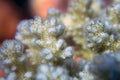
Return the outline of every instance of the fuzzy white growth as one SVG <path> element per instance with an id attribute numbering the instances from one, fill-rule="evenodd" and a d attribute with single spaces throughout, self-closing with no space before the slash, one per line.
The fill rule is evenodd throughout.
<path id="1" fill-rule="evenodd" d="M 42 51 L 41 49 L 40 56 L 42 56 L 42 58 L 46 58 L 44 59 L 49 60 L 53 58 L 53 54 L 51 50 L 46 48 L 45 47 Z"/>
<path id="2" fill-rule="evenodd" d="M 21 73 L 25 74 L 23 73 L 26 67 L 25 62 L 26 64 L 26 58 L 27 58 L 25 54 L 24 53 L 24 45 L 20 42 L 16 40 L 7 40 L 5 41 L 4 41 L 2 46 L 0 48 L 0 55 L 4 56 L 3 57 L 1 60 L 2 60 L 2 66 L 3 64 L 2 68 L 5 73 L 9 75 L 7 76 L 6 80 L 16 80 L 19 74 L 19 76 L 20 80 L 22 75 Z M 20 72 L 17 72 L 15 71 L 19 71 Z M 18 70 L 21 69 L 23 70 L 19 70 L 21 71 Z"/>
<path id="3" fill-rule="evenodd" d="M 24 56 L 23 54 L 20 58 L 19 56 L 19 62 L 23 62 L 26 58 L 25 54 Z"/>
<path id="4" fill-rule="evenodd" d="M 2 46 L 0 48 L 0 55 L 3 57 L 0 57 L 1 61 L 2 59 L 3 64 L 9 65 L 13 66 L 14 64 L 14 62 L 19 63 L 20 61 L 16 58 L 20 58 L 23 54 L 24 52 L 24 48 L 23 44 L 18 41 L 14 40 L 8 40 L 4 41 Z M 14 69 L 10 69 L 11 68 L 13 67 L 9 67 L 10 68 L 8 69 L 12 70 Z M 23 59 L 23 61 L 24 61 L 24 60 Z"/>
<path id="5" fill-rule="evenodd" d="M 25 73 L 24 77 L 28 79 L 30 79 L 32 77 L 32 73 L 33 72 L 29 71 Z"/>
<path id="6" fill-rule="evenodd" d="M 65 40 L 61 39 L 60 38 L 56 44 L 56 46 L 57 50 L 61 49 L 65 47 L 66 47 L 66 45 Z"/>
<path id="7" fill-rule="evenodd" d="M 38 71 L 43 72 L 41 73 L 47 74 L 47 73 L 49 70 L 48 66 L 44 64 L 38 67 Z"/>
<path id="8" fill-rule="evenodd" d="M 119 32 L 119 27 L 116 27 L 116 28 L 112 26 L 112 24 L 107 20 L 104 21 L 104 22 L 100 19 L 96 19 L 92 21 L 85 27 L 84 31 L 85 33 L 86 41 L 88 42 L 87 46 L 94 51 L 103 52 L 101 51 L 111 50 L 115 51 L 119 50 L 120 42 L 119 34 L 120 30 Z"/>
<path id="9" fill-rule="evenodd" d="M 84 67 L 83 71 L 81 72 L 79 72 L 79 76 L 81 77 L 81 80 L 94 80 L 94 76 L 89 72 L 89 64 L 91 63 L 87 62 Z"/>
<path id="10" fill-rule="evenodd" d="M 48 80 L 45 74 L 40 73 L 36 75 L 36 80 Z"/>
<path id="11" fill-rule="evenodd" d="M 49 17 L 48 19 L 44 20 L 43 21 L 40 17 L 36 17 L 32 20 L 26 20 L 22 22 L 18 25 L 18 33 L 16 35 L 16 39 L 20 40 L 23 44 L 27 45 L 29 49 L 27 49 L 27 57 L 29 57 L 31 64 L 34 63 L 36 64 L 37 63 L 41 61 L 43 62 L 47 62 L 44 60 L 48 60 L 46 61 L 53 59 L 54 61 L 55 57 L 62 58 L 71 57 L 73 53 L 72 49 L 67 51 L 63 53 L 61 52 L 63 52 L 66 47 L 67 49 L 66 42 L 64 40 L 59 38 L 64 32 L 65 30 L 65 26 L 58 20 L 54 17 Z M 23 32 L 21 31 L 23 31 L 30 33 L 26 35 L 27 34 L 22 34 Z M 38 61 L 37 62 L 38 58 L 40 58 L 43 60 Z M 60 56 L 62 55 L 63 57 Z M 34 55 L 35 54 L 37 55 Z"/>
<path id="12" fill-rule="evenodd" d="M 120 80 L 120 52 L 116 52 L 116 51 L 120 51 L 120 3 L 117 3 L 110 7 L 109 6 L 106 12 L 107 12 L 104 18 L 96 19 L 91 21 L 89 20 L 93 18 L 92 12 L 91 5 L 92 0 L 73 0 L 70 4 L 68 9 L 68 13 L 64 14 L 66 15 L 61 15 L 61 14 L 58 10 L 54 9 L 52 9 L 48 11 L 49 14 L 47 19 L 43 20 L 42 18 L 37 16 L 33 19 L 28 20 L 24 20 L 19 24 L 17 28 L 18 30 L 15 37 L 18 40 L 5 40 L 0 48 L 0 63 L 1 63 L 0 67 L 7 75 L 6 79 L 3 79 L 6 80 Z M 91 61 L 87 61 L 91 59 L 92 59 L 95 54 L 93 53 L 99 53 L 103 55 L 98 55 L 94 57 L 95 58 Z M 72 47 L 66 45 L 71 45 L 75 48 L 75 52 Z M 65 25 L 67 26 L 66 31 L 65 30 Z M 88 25 L 84 25 L 88 22 L 89 21 Z M 89 49 L 86 48 L 86 44 L 87 45 Z M 3 80 L 1 77 L 0 80 Z M 92 51 L 88 50 L 91 49 Z M 60 22 L 63 21 L 63 23 Z M 63 33 L 66 32 L 66 34 Z M 96 1 L 98 0 L 93 0 Z"/>
<path id="13" fill-rule="evenodd" d="M 62 20 L 63 22 L 66 26 L 66 37 L 71 37 L 74 42 L 79 45 L 83 44 L 84 46 L 83 31 L 84 23 L 85 25 L 90 18 L 91 16 L 92 18 L 91 9 L 91 4 L 92 0 L 73 0 L 69 5 L 68 9 L 68 13 L 65 14 L 65 16 L 63 16 Z"/>
<path id="14" fill-rule="evenodd" d="M 30 21 L 24 20 L 20 22 L 20 26 L 19 24 L 17 28 L 21 33 L 21 34 L 28 35 L 30 34 L 28 26 L 29 22 Z"/>
<path id="15" fill-rule="evenodd" d="M 118 3 L 116 3 L 109 7 L 108 8 L 106 11 L 106 15 L 105 18 L 106 18 L 112 22 L 114 24 L 119 24 L 120 20 L 120 15 L 119 17 L 120 13 L 120 2 Z"/>
<path id="16" fill-rule="evenodd" d="M 72 47 L 67 47 L 64 51 L 61 57 L 64 59 L 67 57 L 72 57 L 74 52 Z"/>
<path id="17" fill-rule="evenodd" d="M 13 40 L 7 40 L 3 42 L 3 45 L 0 49 L 0 53 L 4 55 L 12 55 L 16 53 L 22 54 L 20 53 L 23 52 L 24 47 L 19 41 Z"/>
<path id="18" fill-rule="evenodd" d="M 68 76 L 67 70 L 62 67 L 58 66 L 59 67 L 55 66 L 57 67 L 53 66 L 54 65 L 50 63 L 48 64 L 41 64 L 38 69 L 37 71 L 36 80 L 70 80 L 70 76 Z"/>

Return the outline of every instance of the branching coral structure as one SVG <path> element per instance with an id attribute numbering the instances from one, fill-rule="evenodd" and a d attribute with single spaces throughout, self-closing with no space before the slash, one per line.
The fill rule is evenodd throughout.
<path id="1" fill-rule="evenodd" d="M 120 30 L 119 32 L 120 28 L 119 30 L 120 24 L 120 17 L 119 19 L 120 14 L 119 9 L 120 11 L 120 3 L 115 3 L 117 4 L 113 4 L 110 8 L 109 6 L 108 9 L 107 9 L 105 14 L 107 15 L 102 19 L 95 19 L 89 22 L 88 26 L 87 24 L 86 27 L 84 29 L 86 40 L 88 42 L 87 46 L 91 49 L 95 51 L 95 52 L 99 52 L 99 53 L 103 52 L 107 50 L 119 51 L 120 50 L 119 45 L 120 47 L 120 40 L 119 36 L 120 38 L 119 34 Z"/>
<path id="2" fill-rule="evenodd" d="M 67 80 L 71 77 L 66 74 L 68 73 L 67 70 L 58 65 L 64 65 L 64 62 L 66 58 L 68 59 L 72 57 L 74 51 L 72 47 L 68 46 L 67 45 L 64 39 L 60 39 L 59 37 L 64 33 L 65 26 L 54 18 L 49 18 L 45 20 L 43 20 L 39 17 L 35 17 L 35 19 L 31 20 L 25 20 L 21 22 L 18 26 L 18 31 L 15 37 L 18 41 L 14 40 L 9 40 L 4 42 L 2 47 L 0 48 L 1 58 L 3 61 L 4 67 L 3 65 L 3 70 L 5 70 L 8 75 L 8 78 L 11 78 L 11 80 L 16 80 L 17 78 L 20 80 L 35 80 L 33 79 L 40 80 L 54 80 L 52 79 L 59 80 L 64 80 L 64 78 Z M 42 66 L 51 67 L 48 71 L 49 74 L 40 72 L 37 72 L 37 68 Z M 62 72 L 57 76 L 54 71 L 54 69 L 58 69 L 59 71 L 63 70 L 63 75 Z M 43 75 L 40 77 L 34 75 L 36 75 Z M 25 49 L 23 45 L 25 45 L 26 49 Z M 66 70 L 64 76 L 64 70 Z M 52 73 L 53 71 L 53 76 L 51 73 Z M 10 77 L 14 75 L 14 77 Z M 50 75 L 50 74 L 51 74 L 51 78 Z M 66 77 L 68 76 L 68 78 Z"/>
<path id="3" fill-rule="evenodd" d="M 71 57 L 73 53 L 73 51 L 72 47 L 67 47 L 67 45 L 64 39 L 58 38 L 64 33 L 65 27 L 62 23 L 58 22 L 56 18 L 51 18 L 44 20 L 43 21 L 40 17 L 36 17 L 34 20 L 30 20 L 21 22 L 19 26 L 18 27 L 18 32 L 16 36 L 16 39 L 20 40 L 24 44 L 28 46 L 29 48 L 28 47 L 27 51 L 29 55 L 29 57 L 33 57 L 35 53 L 36 54 L 40 55 L 44 60 L 47 59 L 45 60 L 50 60 L 54 58 L 55 60 L 55 57 L 59 58 L 63 58 L 63 59 L 67 57 Z M 37 59 L 38 56 L 36 55 L 37 56 L 33 58 L 30 59 L 32 59 Z M 35 63 L 34 61 L 32 62 Z M 26 38 L 27 37 L 29 38 Z M 35 60 L 36 61 L 38 60 Z"/>
<path id="4" fill-rule="evenodd" d="M 99 9 L 99 12 L 96 12 L 94 17 L 91 11 L 95 11 L 94 10 L 91 6 L 92 4 L 92 0 L 75 0 L 70 3 L 68 10 L 68 13 L 63 14 L 59 10 L 53 9 L 53 8 L 49 10 L 47 19 L 43 19 L 39 16 L 36 16 L 34 19 L 24 20 L 20 22 L 17 28 L 18 31 L 15 36 L 15 39 L 11 40 L 5 40 L 1 46 L 0 47 L 0 69 L 2 69 L 7 76 L 6 78 L 0 78 L 0 80 L 120 80 L 120 45 L 120 4 L 119 0 L 117 0 L 113 1 L 113 4 L 107 7 L 103 10 Z M 105 15 L 100 15 L 98 14 L 102 13 Z M 80 58 L 79 60 L 77 59 Z"/>
<path id="5" fill-rule="evenodd" d="M 64 37 L 66 41 L 69 45 L 74 46 L 75 50 L 75 52 L 77 55 L 81 55 L 85 57 L 87 57 L 87 59 L 91 59 L 91 57 L 93 55 L 90 50 L 86 49 L 86 43 L 84 39 L 84 35 L 83 31 L 84 25 L 85 24 L 93 17 L 92 10 L 91 6 L 92 0 L 73 0 L 75 1 L 71 1 L 70 5 L 69 3 L 68 12 L 64 14 L 63 14 L 59 11 L 55 9 L 50 9 L 48 12 L 49 15 L 48 16 L 56 17 L 60 17 L 57 19 L 59 20 L 65 24 L 66 28 L 65 32 Z M 90 56 L 87 56 L 86 52 L 87 53 L 90 55 L 92 55 Z"/>

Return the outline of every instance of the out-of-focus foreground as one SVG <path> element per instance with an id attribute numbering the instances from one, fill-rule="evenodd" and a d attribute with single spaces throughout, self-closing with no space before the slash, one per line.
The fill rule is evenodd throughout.
<path id="1" fill-rule="evenodd" d="M 16 32 L 16 27 L 19 22 L 23 19 L 31 18 L 32 16 L 39 15 L 43 17 L 44 18 L 48 17 L 47 16 L 47 12 L 49 8 L 55 7 L 61 10 L 61 11 L 66 12 L 68 3 L 71 0 L 31 0 L 31 2 L 29 1 L 28 3 L 28 0 L 0 0 L 0 44 L 3 40 L 8 39 L 12 39 L 14 36 Z"/>

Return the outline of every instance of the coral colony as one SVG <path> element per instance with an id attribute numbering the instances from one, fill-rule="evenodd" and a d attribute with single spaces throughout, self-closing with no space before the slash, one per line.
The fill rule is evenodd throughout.
<path id="1" fill-rule="evenodd" d="M 114 1 L 111 5 L 104 9 L 101 8 L 101 5 L 96 5 L 99 6 L 95 8 L 91 7 L 96 4 L 94 2 L 98 0 L 91 1 L 93 0 L 75 0 L 69 4 L 68 12 L 64 14 L 53 8 L 48 11 L 48 18 L 44 20 L 40 17 L 38 17 L 38 16 L 33 19 L 28 20 L 24 20 L 19 24 L 17 28 L 18 32 L 16 33 L 15 38 L 14 40 L 5 40 L 0 48 L 0 63 L 1 63 L 0 67 L 4 72 L 7 76 L 6 78 L 0 78 L 0 80 L 120 80 L 120 1 L 118 0 L 114 0 Z M 76 59 L 79 57 L 81 57 L 81 60 Z M 75 60 L 75 58 L 72 57 L 77 56 Z"/>

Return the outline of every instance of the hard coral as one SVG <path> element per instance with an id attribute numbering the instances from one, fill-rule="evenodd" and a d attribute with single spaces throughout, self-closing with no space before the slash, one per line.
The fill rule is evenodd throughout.
<path id="1" fill-rule="evenodd" d="M 48 18 L 43 20 L 42 18 L 37 16 L 33 19 L 27 20 L 23 20 L 17 27 L 18 31 L 16 34 L 15 39 L 17 40 L 5 40 L 0 48 L 0 61 L 2 65 L 0 65 L 0 67 L 7 75 L 6 80 L 120 80 L 120 76 L 119 78 L 120 72 L 120 58 L 119 60 L 120 54 L 120 38 L 119 31 L 120 33 L 119 24 L 119 18 L 120 14 L 119 13 L 120 3 L 115 3 L 110 7 L 109 7 L 104 11 L 106 12 L 100 10 L 100 12 L 106 14 L 102 16 L 97 15 L 95 20 L 91 13 L 91 0 L 76 0 L 74 1 L 75 3 L 70 4 L 68 13 L 63 15 L 59 11 L 55 9 L 51 9 L 49 12 Z M 67 19 L 71 19 L 69 20 L 73 23 L 66 23 Z M 83 56 L 78 61 L 74 60 L 79 57 Z"/>

